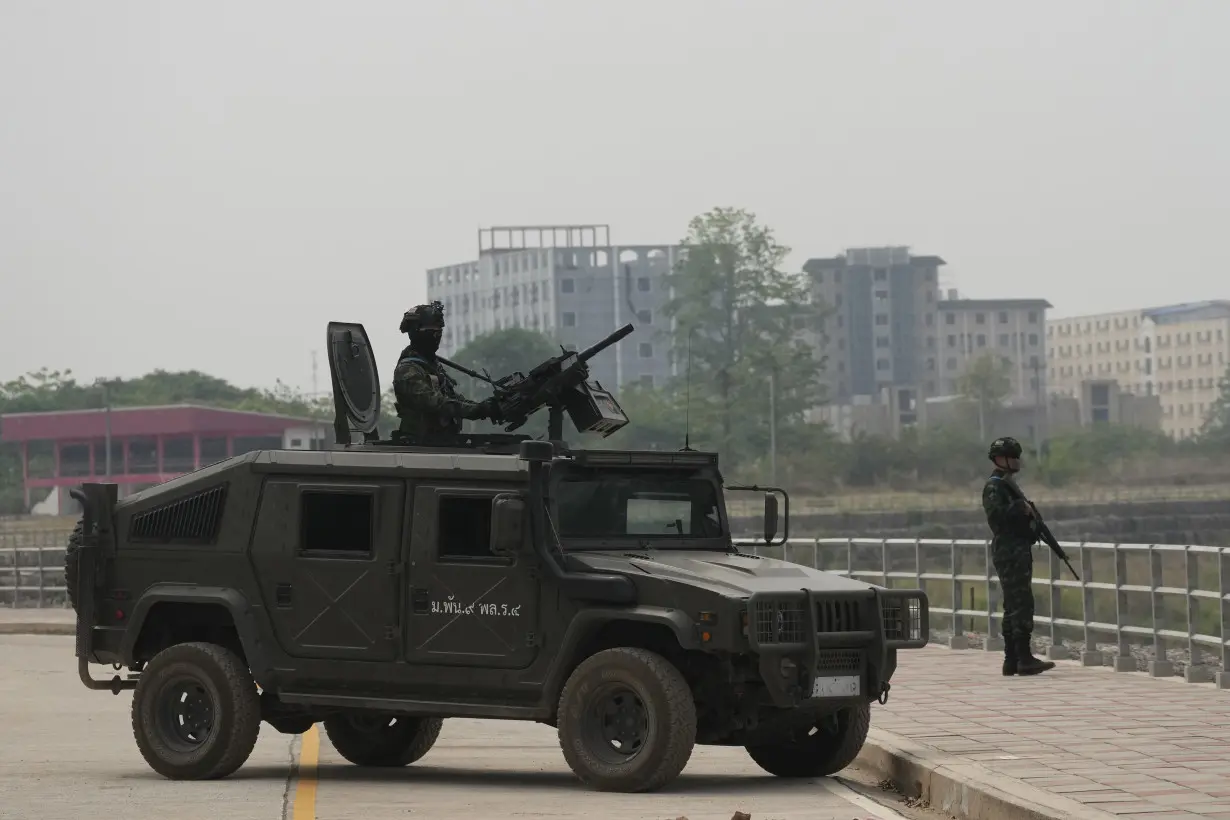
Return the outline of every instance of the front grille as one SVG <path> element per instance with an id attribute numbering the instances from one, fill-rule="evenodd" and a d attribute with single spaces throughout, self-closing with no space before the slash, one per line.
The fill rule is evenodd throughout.
<path id="1" fill-rule="evenodd" d="M 852 649 L 827 649 L 818 651 L 816 667 L 817 674 L 856 673 L 861 672 L 863 665 L 863 651 Z"/>
<path id="2" fill-rule="evenodd" d="M 816 602 L 817 618 L 817 633 L 834 633 L 853 632 L 861 630 L 861 602 L 853 600 L 838 600 L 836 601 L 820 601 Z"/>
<path id="3" fill-rule="evenodd" d="M 886 640 L 898 640 L 903 641 L 920 639 L 922 628 L 922 619 L 921 600 L 917 598 L 897 598 L 884 600 L 882 606 L 884 625 L 884 635 Z"/>
<path id="4" fill-rule="evenodd" d="M 791 643 L 801 643 L 805 641 L 803 609 L 800 601 L 757 601 L 755 608 L 755 624 L 756 640 L 758 644 Z"/>

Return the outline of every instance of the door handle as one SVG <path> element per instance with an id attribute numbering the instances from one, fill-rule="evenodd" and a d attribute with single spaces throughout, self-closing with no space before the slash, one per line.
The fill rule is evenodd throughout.
<path id="1" fill-rule="evenodd" d="M 279 608 L 287 609 L 292 607 L 292 595 L 293 589 L 291 583 L 277 583 L 275 590 L 275 596 L 276 606 Z"/>
<path id="2" fill-rule="evenodd" d="M 428 589 L 418 588 L 411 590 L 412 614 L 429 614 L 430 596 Z"/>

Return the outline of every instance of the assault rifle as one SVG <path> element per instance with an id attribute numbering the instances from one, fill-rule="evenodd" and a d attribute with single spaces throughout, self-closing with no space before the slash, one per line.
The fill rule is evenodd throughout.
<path id="1" fill-rule="evenodd" d="M 589 374 L 587 361 L 633 332 L 634 328 L 629 322 L 602 340 L 580 352 L 561 349 L 561 354 L 548 359 L 525 374 L 515 372 L 499 379 L 493 379 L 486 373 L 480 373 L 440 357 L 436 358 L 443 364 L 467 375 L 492 385 L 499 417 L 506 433 L 523 426 L 533 414 L 544 407 L 549 409 L 548 438 L 553 441 L 562 441 L 562 418 L 566 411 L 579 432 L 598 432 L 606 437 L 628 424 L 628 419 L 612 395 L 598 384 L 588 382 Z"/>
<path id="2" fill-rule="evenodd" d="M 1068 556 L 1050 530 L 1035 504 L 1024 496 L 1020 489 L 1012 481 L 1005 479 L 999 479 L 1017 499 L 1024 501 L 1032 509 L 1034 522 L 1034 528 L 1039 540 L 1046 544 L 1058 558 L 1064 562 L 1077 580 L 1082 580 L 1073 567 Z"/>

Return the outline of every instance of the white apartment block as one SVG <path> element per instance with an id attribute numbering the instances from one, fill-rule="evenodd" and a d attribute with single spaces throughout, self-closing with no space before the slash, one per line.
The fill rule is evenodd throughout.
<path id="1" fill-rule="evenodd" d="M 1078 396 L 1085 381 L 1114 379 L 1129 393 L 1160 396 L 1163 431 L 1176 439 L 1196 436 L 1219 393 L 1219 384 L 1230 366 L 1230 301 L 1208 301 L 1154 308 L 1049 320 L 1047 326 L 1050 390 L 1057 394 Z"/>
<path id="2" fill-rule="evenodd" d="M 1046 347 L 1046 311 L 1053 306 L 1044 299 L 959 299 L 955 291 L 949 290 L 947 299 L 938 302 L 940 347 L 943 391 L 949 395 L 958 394 L 960 378 L 974 361 L 988 354 L 996 356 L 1007 364 L 1011 382 L 1010 399 L 1029 404 L 1040 404 L 1047 394 Z"/>
<path id="3" fill-rule="evenodd" d="M 591 378 L 612 389 L 636 382 L 647 386 L 662 385 L 672 373 L 669 323 L 660 311 L 671 295 L 667 278 L 679 255 L 677 246 L 636 245 L 612 246 L 607 226 L 492 227 L 479 232 L 479 259 L 428 270 L 428 299 L 444 303 L 446 326 L 440 353 L 448 357 L 481 335 L 510 327 L 538 330 L 569 349 L 585 349 L 630 321 L 635 327 L 634 333 L 589 362 Z"/>

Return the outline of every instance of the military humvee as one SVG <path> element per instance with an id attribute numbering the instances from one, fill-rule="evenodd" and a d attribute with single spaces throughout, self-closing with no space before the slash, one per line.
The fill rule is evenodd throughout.
<path id="1" fill-rule="evenodd" d="M 631 792 L 658 789 L 682 772 L 695 744 L 743 745 L 757 765 L 779 777 L 832 775 L 852 762 L 865 741 L 872 701 L 886 701 L 899 649 L 922 648 L 928 640 L 928 601 L 922 590 L 891 590 L 742 551 L 731 535 L 725 491 L 765 492 L 763 543 L 783 544 L 788 534 L 789 496 L 775 488 L 725 487 L 714 453 L 575 449 L 561 442 L 498 433 L 429 446 L 375 440 L 380 391 L 375 361 L 362 326 L 332 323 L 327 331 L 340 445 L 321 451 L 268 450 L 239 455 L 118 501 L 115 485 L 89 483 L 76 492 L 85 512 L 68 550 L 67 575 L 77 619 L 77 656 L 82 682 L 91 689 L 134 690 L 131 715 L 136 741 L 150 767 L 171 779 L 220 778 L 237 771 L 253 749 L 262 721 L 280 733 L 301 734 L 319 722 L 338 753 L 360 767 L 406 766 L 426 755 L 449 717 L 538 721 L 557 729 L 564 757 L 581 781 L 596 789 Z M 579 430 L 610 432 L 628 422 L 613 397 L 588 382 L 573 380 L 572 389 L 545 392 L 554 423 L 565 409 Z M 107 681 L 91 677 L 90 662 L 130 670 Z M 778 495 L 785 499 L 784 532 L 778 539 Z"/>

